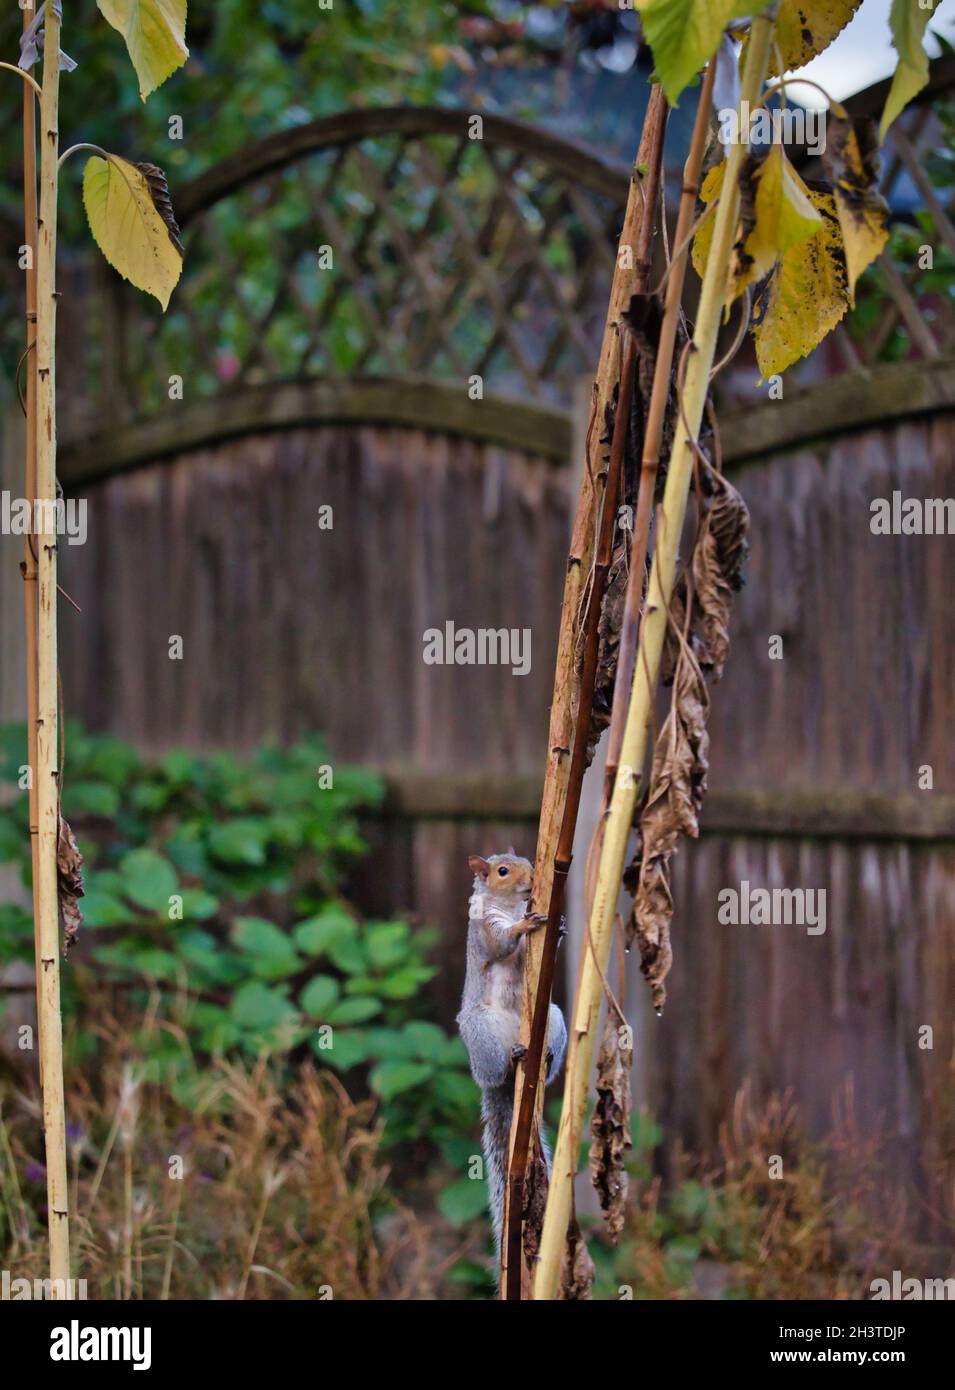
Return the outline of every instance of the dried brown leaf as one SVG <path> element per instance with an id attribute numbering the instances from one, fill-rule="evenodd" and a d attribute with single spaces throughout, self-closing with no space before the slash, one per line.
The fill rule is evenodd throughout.
<path id="1" fill-rule="evenodd" d="M 595 1277 L 595 1268 L 577 1221 L 574 1217 L 569 1225 L 567 1240 L 562 1259 L 558 1296 L 560 1300 L 579 1301 L 589 1301 L 592 1297 L 592 1290 Z"/>
<path id="2" fill-rule="evenodd" d="M 85 894 L 82 869 L 83 859 L 69 824 L 61 815 L 59 819 L 57 849 L 58 897 L 64 932 L 63 950 L 65 955 L 76 941 L 83 918 L 77 899 Z"/>
<path id="3" fill-rule="evenodd" d="M 706 788 L 708 737 L 706 727 L 709 699 L 702 672 L 689 646 L 685 644 L 676 673 L 670 711 L 655 746 L 647 803 L 640 819 L 641 849 L 635 899 L 627 928 L 628 945 L 635 936 L 641 954 L 641 969 L 650 986 L 654 1007 L 661 1012 L 666 996 L 664 981 L 672 963 L 670 928 L 673 906 L 670 884 L 670 861 L 682 834 L 696 838 L 699 832 L 699 814 Z M 627 877 L 633 883 L 633 865 Z"/>
<path id="4" fill-rule="evenodd" d="M 741 495 L 722 475 L 711 473 L 710 478 L 715 491 L 701 523 L 692 559 L 695 609 L 699 616 L 702 641 L 700 663 L 717 680 L 721 679 L 729 649 L 729 621 L 733 595 L 742 585 L 742 570 L 748 551 L 749 511 Z"/>
<path id="5" fill-rule="evenodd" d="M 591 1123 L 592 1139 L 589 1164 L 591 1179 L 604 1213 L 611 1244 L 616 1244 L 624 1224 L 628 1182 L 626 1167 L 626 1153 L 631 1144 L 630 1134 L 632 1043 L 632 1033 L 627 1025 L 621 1024 L 615 1010 L 608 1009 L 598 1058 L 596 1083 L 597 1099 Z"/>
<path id="6" fill-rule="evenodd" d="M 136 166 L 145 178 L 154 206 L 165 224 L 171 241 L 180 254 L 184 254 L 184 248 L 181 239 L 181 233 L 173 211 L 167 179 L 163 170 L 154 164 L 147 162 L 137 162 Z"/>
<path id="7" fill-rule="evenodd" d="M 539 1132 L 535 1131 L 534 1151 L 527 1168 L 524 1181 L 524 1207 L 523 1248 L 528 1267 L 532 1266 L 538 1257 L 549 1183 L 548 1167 L 541 1142 Z"/>

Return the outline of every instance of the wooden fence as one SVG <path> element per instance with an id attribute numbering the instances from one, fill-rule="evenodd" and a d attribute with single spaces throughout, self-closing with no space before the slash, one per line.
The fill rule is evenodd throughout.
<path id="1" fill-rule="evenodd" d="M 850 419 L 838 384 L 723 423 L 729 465 L 752 510 L 752 559 L 733 617 L 733 655 L 712 703 L 711 790 L 700 843 L 683 846 L 676 862 L 675 963 L 666 1017 L 646 1020 L 641 980 L 631 981 L 630 999 L 641 1030 L 639 1088 L 673 1134 L 710 1146 L 746 1078 L 761 1092 L 791 1088 L 813 1133 L 824 1133 L 849 1086 L 862 1132 L 886 1134 L 899 1183 L 921 1193 L 933 1213 L 950 1213 L 955 1136 L 951 1098 L 955 985 L 955 749 L 950 728 L 955 669 L 952 537 L 944 535 L 875 535 L 870 527 L 872 499 L 955 497 L 955 418 L 946 368 L 894 367 L 894 390 L 875 382 Z M 63 581 L 84 614 L 65 611 L 61 634 L 67 711 L 146 746 L 246 747 L 320 728 L 337 758 L 379 766 L 390 775 L 386 815 L 367 829 L 373 853 L 357 887 L 369 911 L 409 911 L 441 928 L 440 1015 L 452 1018 L 462 977 L 468 852 L 533 845 L 569 511 L 568 471 L 552 456 L 436 431 L 310 423 L 193 450 L 89 482 L 90 541 L 64 556 Z M 720 926 L 716 894 L 747 879 L 754 886 L 826 889 L 827 931 L 817 937 L 796 926 Z M 501 666 L 425 665 L 424 630 L 455 626 L 530 629 L 532 668 L 522 677 Z M 183 660 L 168 659 L 170 636 L 183 637 Z M 319 507 L 333 506 L 333 529 L 319 529 Z M 931 1050 L 919 1045 L 924 1026 L 934 1030 Z"/>

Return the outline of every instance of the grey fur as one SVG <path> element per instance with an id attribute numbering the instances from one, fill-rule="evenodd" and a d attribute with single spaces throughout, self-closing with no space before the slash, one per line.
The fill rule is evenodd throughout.
<path id="1" fill-rule="evenodd" d="M 512 854 L 495 856 L 486 861 L 487 874 L 476 874 L 469 909 L 466 976 L 458 1026 L 469 1056 L 471 1072 L 482 1093 L 483 1144 L 494 1233 L 498 1251 L 500 1247 L 514 1088 L 513 1049 L 518 1045 L 527 932 L 535 926 L 525 915 L 532 881 L 532 868 L 528 861 Z M 547 1041 L 547 1084 L 560 1072 L 568 1036 L 563 1016 L 557 1004 L 551 1003 Z M 496 885 L 495 870 L 503 863 L 510 867 L 512 881 L 503 889 Z M 549 1172 L 550 1154 L 545 1142 L 544 1148 Z"/>

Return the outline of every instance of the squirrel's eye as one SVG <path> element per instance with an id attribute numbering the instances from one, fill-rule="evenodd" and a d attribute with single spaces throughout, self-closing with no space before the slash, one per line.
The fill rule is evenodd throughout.
<path id="1" fill-rule="evenodd" d="M 500 877 L 506 877 L 509 871 L 507 867 L 503 866 L 498 868 L 498 873 Z"/>

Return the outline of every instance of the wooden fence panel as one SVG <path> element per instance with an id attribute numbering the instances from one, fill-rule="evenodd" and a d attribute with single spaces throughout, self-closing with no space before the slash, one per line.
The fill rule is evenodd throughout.
<path id="1" fill-rule="evenodd" d="M 732 656 L 711 708 L 714 829 L 681 849 L 675 864 L 675 961 L 666 1016 L 641 1023 L 636 1090 L 658 1110 L 671 1135 L 712 1146 L 745 1079 L 760 1094 L 790 1088 L 812 1133 L 825 1134 L 850 1093 L 861 1133 L 887 1135 L 894 1178 L 934 1212 L 951 1214 L 955 1123 L 951 1102 L 955 976 L 955 847 L 945 815 L 921 817 L 919 836 L 892 807 L 950 805 L 955 783 L 951 704 L 955 673 L 952 537 L 872 534 L 872 498 L 955 496 L 955 413 L 943 411 L 801 444 L 733 471 L 753 513 L 749 579 L 734 608 Z M 174 745 L 249 747 L 320 728 L 336 758 L 437 778 L 405 812 L 368 823 L 372 853 L 356 888 L 371 913 L 408 911 L 442 930 L 435 998 L 445 1022 L 455 1015 L 462 981 L 469 852 L 533 847 L 533 780 L 541 776 L 567 532 L 568 469 L 500 446 L 421 431 L 327 425 L 296 428 L 191 451 L 89 484 L 90 542 L 64 554 L 64 581 L 85 612 L 63 611 L 62 640 L 66 710 L 155 750 Z M 459 627 L 531 628 L 532 670 L 521 678 L 500 667 L 424 666 L 422 633 L 449 620 Z M 720 926 L 716 895 L 746 878 L 755 886 L 827 889 L 827 933 L 813 937 L 797 926 Z M 846 836 L 805 824 L 811 801 L 839 806 Z M 645 1018 L 644 988 L 633 960 L 630 1005 Z M 168 660 L 170 635 L 184 637 L 184 661 Z M 333 505 L 334 530 L 318 529 L 318 507 Z M 918 789 L 919 768 L 932 767 L 935 791 Z M 768 801 L 773 820 L 761 826 L 755 792 Z M 921 1026 L 933 1027 L 933 1049 L 919 1048 Z M 783 638 L 783 659 L 770 659 L 771 637 Z M 725 810 L 750 805 L 737 827 Z M 486 798 L 481 786 L 517 789 Z"/>

